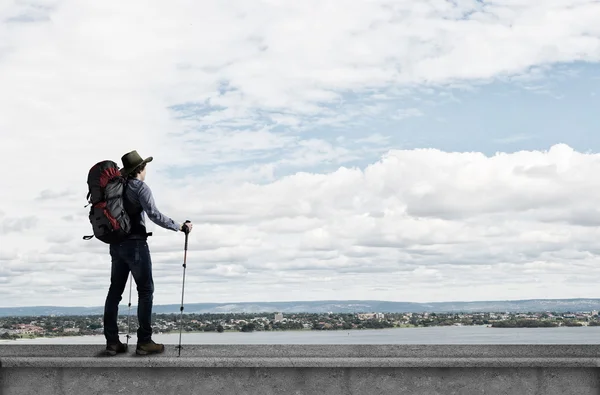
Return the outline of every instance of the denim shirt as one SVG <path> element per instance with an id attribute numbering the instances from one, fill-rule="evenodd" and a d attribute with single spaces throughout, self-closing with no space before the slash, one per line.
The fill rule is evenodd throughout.
<path id="1" fill-rule="evenodd" d="M 151 189 L 142 181 L 138 179 L 129 179 L 125 190 L 126 200 L 129 204 L 128 209 L 132 222 L 132 234 L 141 233 L 146 233 L 144 212 L 147 214 L 150 220 L 161 227 L 175 231 L 179 231 L 180 225 L 170 218 L 161 213 L 156 206 L 154 200 Z"/>

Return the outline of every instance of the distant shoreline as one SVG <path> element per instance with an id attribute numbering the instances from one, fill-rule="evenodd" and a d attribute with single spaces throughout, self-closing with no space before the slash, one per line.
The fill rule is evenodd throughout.
<path id="1" fill-rule="evenodd" d="M 324 330 L 300 329 L 257 331 L 246 332 L 234 330 L 226 330 L 222 332 L 210 331 L 196 331 L 182 332 L 182 336 L 189 335 L 197 335 L 216 336 L 222 334 L 238 334 L 242 335 L 263 334 L 306 333 L 311 333 L 316 335 L 323 334 L 338 334 L 346 332 L 350 335 L 352 332 L 385 331 L 405 329 L 425 330 L 430 329 L 456 330 L 468 328 L 489 328 L 499 332 L 504 329 L 510 330 L 519 329 L 557 329 L 578 328 L 600 328 L 600 326 L 535 326 L 531 327 L 523 326 L 492 327 L 491 325 L 449 325 L 447 326 L 430 326 L 426 327 L 420 326 L 409 326 L 382 328 L 368 328 Z M 13 339 L 0 339 L 0 343 L 9 343 L 34 340 L 70 339 L 95 338 L 104 338 L 102 333 L 94 334 L 59 336 L 26 336 Z M 154 336 L 180 336 L 177 330 L 172 332 L 163 332 L 155 333 Z M 128 333 L 122 332 L 118 334 L 123 337 Z M 131 331 L 130 335 L 135 337 L 135 331 Z"/>
<path id="2" fill-rule="evenodd" d="M 600 298 L 563 298 L 541 299 L 534 299 L 431 302 L 409 302 L 378 300 L 326 300 L 271 302 L 230 302 L 208 303 L 185 303 L 186 314 L 272 314 L 277 312 L 285 314 L 325 314 L 329 312 L 341 314 L 368 313 L 372 312 L 391 313 L 483 313 L 487 312 L 504 313 L 549 312 L 588 312 L 600 309 Z M 13 316 L 48 316 L 99 315 L 103 314 L 103 306 L 84 307 L 80 306 L 37 306 L 5 307 L 0 307 L 0 317 Z M 159 314 L 179 314 L 180 304 L 155 304 L 152 312 Z M 125 305 L 118 306 L 125 309 Z M 133 310 L 138 307 L 133 305 Z"/>
<path id="3" fill-rule="evenodd" d="M 586 329 L 570 327 L 560 327 L 563 329 L 548 330 L 544 328 L 490 328 L 483 326 L 433 326 L 427 327 L 402 328 L 368 329 L 362 330 L 312 331 L 306 330 L 267 332 L 263 331 L 247 332 L 230 331 L 221 333 L 200 331 L 192 332 L 183 332 L 180 340 L 178 332 L 153 335 L 153 340 L 174 349 L 181 339 L 181 344 L 211 347 L 221 345 L 266 345 L 340 344 L 384 347 L 391 344 L 409 347 L 416 345 L 437 344 L 453 344 L 457 345 L 474 344 L 576 344 L 596 345 L 600 343 L 600 326 Z M 105 346 L 105 337 L 101 334 L 61 337 L 41 337 L 33 339 L 0 340 L 0 345 L 7 347 L 54 345 L 93 346 L 103 350 Z M 128 342 L 129 347 L 135 347 L 137 340 L 134 332 Z M 128 341 L 123 334 L 119 337 L 124 344 Z"/>

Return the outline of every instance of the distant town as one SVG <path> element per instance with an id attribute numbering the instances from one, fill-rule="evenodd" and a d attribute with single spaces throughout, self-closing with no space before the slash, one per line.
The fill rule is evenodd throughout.
<path id="1" fill-rule="evenodd" d="M 183 314 L 183 332 L 243 332 L 266 331 L 307 330 L 352 330 L 443 326 L 485 326 L 493 328 L 555 327 L 568 326 L 600 326 L 598 311 L 594 311 L 571 313 L 567 312 L 491 313 L 378 313 L 330 313 L 326 314 L 308 313 L 297 313 L 293 314 L 273 313 L 252 314 L 242 313 L 225 313 Z M 0 339 L 6 340 L 23 338 L 103 335 L 103 319 L 101 315 L 73 316 L 51 316 L 17 316 L 0 318 Z M 165 334 L 179 331 L 179 314 L 153 314 L 153 329 L 156 334 Z M 119 315 L 119 327 L 121 333 L 128 333 L 128 319 L 126 315 Z M 137 330 L 137 318 L 133 312 L 129 318 L 131 334 Z"/>

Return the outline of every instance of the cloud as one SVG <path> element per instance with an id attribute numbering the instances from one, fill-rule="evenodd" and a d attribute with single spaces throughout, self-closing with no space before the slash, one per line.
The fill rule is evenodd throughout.
<path id="1" fill-rule="evenodd" d="M 396 111 L 392 116 L 393 120 L 394 119 L 400 120 L 412 117 L 418 117 L 423 115 L 423 113 L 421 110 L 414 108 L 409 108 L 407 109 L 401 109 Z"/>
<path id="2" fill-rule="evenodd" d="M 0 234 L 7 234 L 13 232 L 24 232 L 33 228 L 37 223 L 39 219 L 34 216 L 29 216 L 25 217 L 7 217 L 3 218 L 0 222 Z"/>
<path id="3" fill-rule="evenodd" d="M 364 138 L 356 139 L 354 143 L 365 144 L 384 145 L 388 144 L 390 137 L 391 136 L 384 136 L 378 133 L 370 135 Z"/>
<path id="4" fill-rule="evenodd" d="M 64 191 L 55 191 L 47 189 L 43 190 L 42 190 L 36 198 L 36 200 L 40 201 L 58 199 L 69 197 L 72 197 L 76 195 L 73 191 L 66 190 Z"/>
<path id="5" fill-rule="evenodd" d="M 416 7 L 410 2 L 378 1 L 331 8 L 312 0 L 298 5 L 238 2 L 226 8 L 214 1 L 195 3 L 183 0 L 141 9 L 135 1 L 114 8 L 67 0 L 45 3 L 13 3 L 4 17 L 36 14 L 39 7 L 50 19 L 1 28 L 11 51 L 0 64 L 3 92 L 21 92 L 18 96 L 2 95 L 0 101 L 6 113 L 2 127 L 29 131 L 4 146 L 3 153 L 18 152 L 34 138 L 41 144 L 52 144 L 48 136 L 66 143 L 44 155 L 64 167 L 89 157 L 74 147 L 86 147 L 89 135 L 107 135 L 93 149 L 118 157 L 123 149 L 112 144 L 119 135 L 123 146 L 139 146 L 140 137 L 147 141 L 144 148 L 171 159 L 170 164 L 185 165 L 239 160 L 241 156 L 257 157 L 255 151 L 283 144 L 282 136 L 269 129 L 286 115 L 307 124 L 325 114 L 335 117 L 339 114 L 322 104 L 336 105 L 347 91 L 393 95 L 403 87 L 418 84 L 444 84 L 524 73 L 534 66 L 578 60 L 597 61 L 600 55 L 597 23 L 598 5 L 595 1 L 505 4 L 425 2 Z M 176 121 L 174 110 L 187 103 L 210 103 L 188 109 L 190 120 Z M 235 130 L 250 125 L 251 132 Z M 76 126 L 85 124 L 85 134 Z M 36 126 L 45 123 L 44 133 Z"/>
<path id="6" fill-rule="evenodd" d="M 132 149 L 154 158 L 147 177 L 160 210 L 179 221 L 189 218 L 197 223 L 190 240 L 191 300 L 211 301 L 363 297 L 396 300 L 444 300 L 448 298 L 550 296 L 596 291 L 593 283 L 578 284 L 576 291 L 560 275 L 577 259 L 573 275 L 596 273 L 597 157 L 559 144 L 546 151 L 523 151 L 486 156 L 480 152 L 448 152 L 433 149 L 399 150 L 401 140 L 433 138 L 402 126 L 426 117 L 449 118 L 429 111 L 434 104 L 461 102 L 446 89 L 473 90 L 495 80 L 528 88 L 545 87 L 545 74 L 557 65 L 600 60 L 599 3 L 591 1 L 447 2 L 371 1 L 233 2 L 177 0 L 149 5 L 135 0 L 114 4 L 68 0 L 9 1 L 0 11 L 0 137 L 0 164 L 4 170 L 0 194 L 1 261 L 11 270 L 4 287 L 20 297 L 5 303 L 34 304 L 46 303 L 98 305 L 107 290 L 110 266 L 107 245 L 80 239 L 91 232 L 85 200 L 87 172 L 94 163 L 106 159 L 116 160 Z M 155 233 L 150 243 L 157 274 L 156 303 L 176 303 L 179 292 L 183 243 L 181 235 L 148 225 Z M 506 130 L 504 142 L 518 143 L 534 132 Z M 533 262 L 538 286 L 525 287 Z M 98 280 L 82 287 L 87 272 Z"/>
<path id="7" fill-rule="evenodd" d="M 315 298 L 341 298 L 368 297 L 367 289 L 376 285 L 381 298 L 396 300 L 445 300 L 451 292 L 453 299 L 490 299 L 522 295 L 534 297 L 569 296 L 567 275 L 595 275 L 600 252 L 596 246 L 598 215 L 595 205 L 600 189 L 593 175 L 600 170 L 600 157 L 596 154 L 580 153 L 561 143 L 545 151 L 526 151 L 488 156 L 477 153 L 459 153 L 436 150 L 393 150 L 365 168 L 341 168 L 328 174 L 298 173 L 263 184 L 232 184 L 207 183 L 179 199 L 196 203 L 179 207 L 177 199 L 169 200 L 174 210 L 168 215 L 191 218 L 196 224 L 189 240 L 188 271 L 191 300 L 293 299 L 310 294 Z M 76 233 L 88 227 L 80 222 L 77 230 L 66 227 L 48 238 L 50 223 L 31 232 L 32 244 L 17 244 L 18 257 L 12 253 L 1 256 L 12 270 L 25 265 L 34 289 L 28 299 L 40 301 L 45 290 L 58 287 L 90 304 L 101 300 L 106 290 L 110 265 L 107 247 L 99 242 L 83 242 Z M 156 273 L 157 295 L 164 303 L 174 302 L 179 289 L 183 247 L 182 236 L 154 227 L 155 235 L 149 241 Z M 578 294 L 596 289 L 594 281 L 578 283 Z M 78 278 L 92 274 L 98 280 L 80 288 Z M 8 286 L 15 288 L 24 284 L 23 278 L 9 276 Z M 528 281 L 547 287 L 524 287 Z M 288 284 L 285 291 L 276 284 Z"/>
<path id="8" fill-rule="evenodd" d="M 531 135 L 525 135 L 521 134 L 519 135 L 514 135 L 492 140 L 496 143 L 505 144 L 510 144 L 529 140 L 535 137 Z"/>

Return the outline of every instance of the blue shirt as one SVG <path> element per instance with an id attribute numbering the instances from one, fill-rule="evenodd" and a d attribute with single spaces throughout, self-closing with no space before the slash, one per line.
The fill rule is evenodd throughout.
<path id="1" fill-rule="evenodd" d="M 155 204 L 151 189 L 142 181 L 138 179 L 129 179 L 125 192 L 127 198 L 135 211 L 141 211 L 139 217 L 135 216 L 131 216 L 133 221 L 139 220 L 139 223 L 131 225 L 136 228 L 141 225 L 142 229 L 145 229 L 145 224 L 144 211 L 148 216 L 148 218 L 161 227 L 175 231 L 179 231 L 181 226 L 174 221 L 174 220 L 166 216 L 159 211 Z"/>

